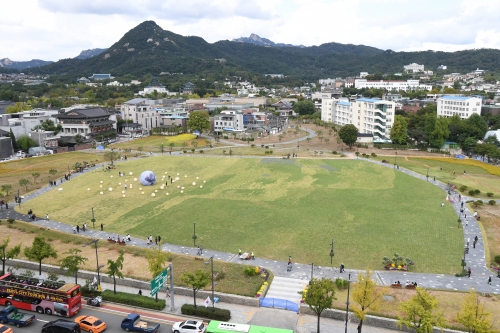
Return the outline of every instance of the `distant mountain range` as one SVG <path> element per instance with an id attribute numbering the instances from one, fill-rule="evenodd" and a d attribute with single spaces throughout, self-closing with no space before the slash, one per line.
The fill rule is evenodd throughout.
<path id="1" fill-rule="evenodd" d="M 8 58 L 2 58 L 4 59 L 0 59 L 0 67 L 2 67 L 10 69 L 23 70 L 29 68 L 39 67 L 47 65 L 54 62 L 50 61 L 45 61 L 37 59 L 34 59 L 30 61 L 13 61 Z"/>
<path id="2" fill-rule="evenodd" d="M 301 45 L 297 46 L 290 44 L 279 43 L 275 43 L 267 38 L 263 38 L 253 33 L 248 37 L 242 37 L 231 40 L 234 42 L 247 43 L 261 46 L 276 47 L 298 47 L 302 48 L 305 46 Z"/>
<path id="3" fill-rule="evenodd" d="M 82 60 L 86 59 L 91 58 L 98 55 L 107 50 L 107 49 L 94 48 L 96 49 L 92 49 L 84 50 L 77 56 L 73 59 L 78 59 Z"/>
<path id="4" fill-rule="evenodd" d="M 210 43 L 198 36 L 183 36 L 164 30 L 153 21 L 145 21 L 129 31 L 118 41 L 101 53 L 95 50 L 81 52 L 83 57 L 93 54 L 89 59 L 63 59 L 42 67 L 30 67 L 30 72 L 42 74 L 60 74 L 72 78 L 91 75 L 95 73 L 111 73 L 114 77 L 129 74 L 140 76 L 147 74 L 158 75 L 163 72 L 191 74 L 203 76 L 210 74 L 217 78 L 232 75 L 249 77 L 256 74 L 282 74 L 305 80 L 315 80 L 319 78 L 352 76 L 364 72 L 394 73 L 403 71 L 403 66 L 414 62 L 425 65 L 426 69 L 436 70 L 439 65 L 447 65 L 449 70 L 455 72 L 467 72 L 477 68 L 492 71 L 500 71 L 500 51 L 495 49 L 484 49 L 449 52 L 423 51 L 419 52 L 397 52 L 361 45 L 330 43 L 309 47 L 280 45 L 254 34 L 247 38 L 240 38 L 233 41 L 226 40 Z"/>

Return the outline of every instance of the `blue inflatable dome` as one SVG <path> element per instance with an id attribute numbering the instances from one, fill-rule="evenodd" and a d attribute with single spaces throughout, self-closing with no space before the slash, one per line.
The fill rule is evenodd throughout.
<path id="1" fill-rule="evenodd" d="M 155 184 L 156 180 L 156 176 L 152 171 L 148 170 L 143 172 L 142 172 L 140 176 L 140 183 L 144 186 L 151 186 Z"/>

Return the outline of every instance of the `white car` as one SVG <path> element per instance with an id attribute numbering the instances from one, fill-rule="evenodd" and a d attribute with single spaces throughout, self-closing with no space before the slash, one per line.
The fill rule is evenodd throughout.
<path id="1" fill-rule="evenodd" d="M 206 328 L 202 321 L 190 320 L 186 320 L 188 321 L 179 322 L 175 323 L 172 327 L 172 332 L 175 333 L 204 333 L 206 332 Z"/>

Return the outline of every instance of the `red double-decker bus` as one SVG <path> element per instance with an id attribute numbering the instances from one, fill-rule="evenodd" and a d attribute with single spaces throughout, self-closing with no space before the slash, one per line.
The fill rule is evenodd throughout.
<path id="1" fill-rule="evenodd" d="M 42 313 L 58 315 L 66 317 L 70 317 L 78 313 L 81 309 L 81 300 L 80 285 L 69 283 L 63 283 L 12 274 L 8 273 L 0 277 L 0 305 L 12 305 L 20 309 Z"/>

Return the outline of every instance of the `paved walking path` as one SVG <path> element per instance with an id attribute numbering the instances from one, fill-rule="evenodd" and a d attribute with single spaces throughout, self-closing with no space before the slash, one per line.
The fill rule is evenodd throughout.
<path id="1" fill-rule="evenodd" d="M 395 281 L 404 282 L 408 281 L 417 282 L 420 287 L 466 291 L 470 288 L 474 288 L 480 292 L 489 293 L 500 293 L 500 279 L 486 267 L 483 239 L 479 226 L 469 210 L 464 206 L 468 221 L 463 223 L 465 244 L 470 237 L 469 253 L 466 257 L 467 267 L 471 267 L 472 273 L 470 278 L 465 277 L 459 278 L 452 275 L 391 271 L 375 271 L 375 277 L 381 285 L 389 285 Z M 352 280 L 356 280 L 359 271 L 346 269 L 345 273 L 339 273 L 337 268 L 315 266 L 311 273 L 311 264 L 294 263 L 292 271 L 287 273 L 287 262 L 262 258 L 247 261 L 239 259 L 236 253 L 228 253 L 206 249 L 202 252 L 203 257 L 208 258 L 212 256 L 217 260 L 249 265 L 265 267 L 273 271 L 274 275 L 278 277 L 308 281 L 313 273 L 314 277 L 342 278 L 347 279 L 350 273 Z M 44 227 L 69 233 L 73 232 L 72 225 L 56 221 L 41 219 L 46 217 L 40 214 L 35 223 Z M 80 234 L 105 240 L 109 237 L 116 238 L 116 234 L 100 230 L 100 223 L 95 230 L 89 224 L 88 231 L 84 232 L 80 229 Z M 23 211 L 28 211 L 30 206 L 26 202 L 51 190 L 56 190 L 58 186 L 52 187 L 47 185 L 25 196 L 21 205 Z M 175 253 L 181 253 L 196 256 L 197 248 L 164 243 L 163 249 Z M 12 218 L 24 221 L 29 221 L 28 216 L 14 211 L 14 203 L 9 203 L 9 209 L 0 211 L 0 219 Z M 426 181 L 427 177 L 400 167 L 398 171 Z M 129 245 L 147 247 L 146 240 L 132 238 Z M 434 182 L 429 177 L 429 182 L 443 189 L 443 197 L 448 189 L 448 185 L 438 181 Z M 368 159 L 359 159 L 364 161 L 381 165 L 385 167 L 393 168 L 393 164 L 386 164 Z M 72 174 L 73 178 L 85 173 L 101 169 L 102 165 L 85 170 L 83 173 Z M 459 216 L 460 204 L 456 199 L 452 205 Z M 480 239 L 475 248 L 472 248 L 472 240 L 477 235 Z M 487 284 L 488 276 L 492 276 L 493 282 L 491 286 Z M 457 194 L 453 192 L 451 197 L 456 198 Z M 462 200 L 470 199 L 463 196 Z M 290 288 L 293 294 L 295 288 Z"/>

